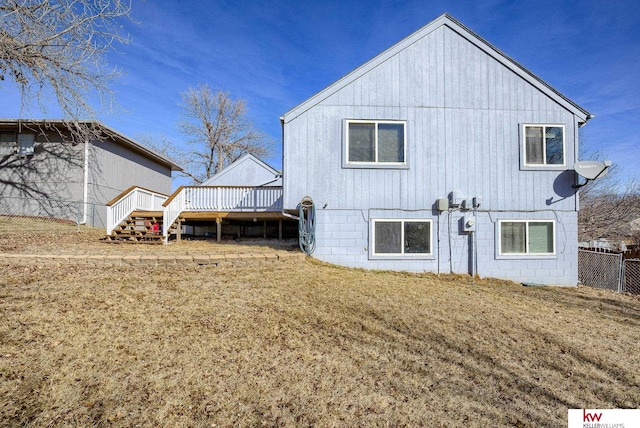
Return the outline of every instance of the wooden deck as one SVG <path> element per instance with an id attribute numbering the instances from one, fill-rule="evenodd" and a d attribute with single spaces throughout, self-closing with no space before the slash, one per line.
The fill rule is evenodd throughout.
<path id="1" fill-rule="evenodd" d="M 238 227 L 237 222 L 254 223 L 263 222 L 264 237 L 267 238 L 267 222 L 278 222 L 278 235 L 281 240 L 283 233 L 283 222 L 288 222 L 292 219 L 282 214 L 282 187 L 212 186 L 184 186 L 179 188 L 169 197 L 136 187 L 131 188 L 112 201 L 108 211 L 107 234 L 115 240 L 121 239 L 144 241 L 147 236 L 158 236 L 151 232 L 150 225 L 161 225 L 161 237 L 166 242 L 172 234 L 179 240 L 183 231 L 182 226 L 192 226 L 192 234 L 199 234 L 204 228 L 206 235 L 215 234 L 219 241 L 222 237 L 223 221 L 228 228 L 240 230 L 236 236 L 241 236 L 241 231 L 248 231 L 255 236 L 255 225 L 244 224 Z M 270 234 L 274 236 L 274 225 L 270 224 Z"/>

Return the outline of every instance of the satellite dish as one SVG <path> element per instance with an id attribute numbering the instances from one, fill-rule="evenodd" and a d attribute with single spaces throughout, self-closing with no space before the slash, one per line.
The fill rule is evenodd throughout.
<path id="1" fill-rule="evenodd" d="M 611 167 L 612 163 L 610 160 L 606 160 L 602 162 L 596 161 L 579 161 L 574 164 L 574 169 L 576 173 L 583 177 L 587 180 L 585 183 L 572 186 L 575 188 L 578 188 L 583 186 L 591 180 L 604 176 L 608 171 L 609 167 Z"/>

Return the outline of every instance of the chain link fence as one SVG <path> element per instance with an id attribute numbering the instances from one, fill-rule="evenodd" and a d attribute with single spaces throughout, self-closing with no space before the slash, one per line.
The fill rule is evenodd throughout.
<path id="1" fill-rule="evenodd" d="M 640 295 L 640 259 L 626 259 L 623 266 L 624 278 L 622 290 L 623 292 Z"/>
<path id="2" fill-rule="evenodd" d="M 593 287 L 607 289 L 615 291 L 620 291 L 622 254 L 600 252 L 580 249 L 578 256 L 578 272 L 579 280 L 582 284 Z"/>
<path id="3" fill-rule="evenodd" d="M 579 249 L 578 258 L 578 272 L 579 280 L 582 284 L 587 286 L 640 295 L 640 259 L 625 258 L 625 253 Z"/>
<path id="4" fill-rule="evenodd" d="M 0 197 L 0 233 L 4 234 L 26 230 L 37 231 L 49 231 L 61 229 L 69 230 L 70 225 L 79 228 L 81 224 L 92 227 L 104 227 L 106 214 L 106 208 L 104 204 L 84 203 L 80 201 L 71 201 L 48 199 L 13 197 Z"/>

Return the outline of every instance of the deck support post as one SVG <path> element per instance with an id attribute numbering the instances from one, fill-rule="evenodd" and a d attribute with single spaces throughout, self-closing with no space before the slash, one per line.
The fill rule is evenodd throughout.
<path id="1" fill-rule="evenodd" d="M 177 222 L 176 235 L 176 242 L 179 243 L 181 242 L 181 221 L 179 221 Z"/>
<path id="2" fill-rule="evenodd" d="M 221 240 L 221 227 L 222 219 L 220 218 L 216 218 L 216 236 L 217 242 L 220 242 Z"/>
<path id="3" fill-rule="evenodd" d="M 279 220 L 278 223 L 278 239 L 281 240 L 283 239 L 283 233 L 282 220 Z"/>
<path id="4" fill-rule="evenodd" d="M 267 237 L 267 221 L 265 220 L 263 220 L 263 239 L 266 239 Z"/>

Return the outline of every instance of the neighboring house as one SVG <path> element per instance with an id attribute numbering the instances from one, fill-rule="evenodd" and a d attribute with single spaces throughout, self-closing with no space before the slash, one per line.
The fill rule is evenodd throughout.
<path id="1" fill-rule="evenodd" d="M 531 283 L 577 285 L 577 212 L 576 175 L 572 168 L 578 154 L 578 128 L 593 116 L 454 19 L 445 14 L 283 115 L 283 208 L 293 213 L 304 196 L 310 196 L 316 205 L 315 257 L 324 261 L 354 267 L 422 272 L 467 273 Z"/>
<path id="2" fill-rule="evenodd" d="M 106 225 L 106 203 L 132 185 L 152 189 L 160 193 L 171 194 L 171 172 L 181 168 L 163 157 L 99 122 L 82 122 L 93 130 L 91 134 L 95 136 L 89 141 L 78 141 L 78 135 L 73 133 L 74 124 L 66 121 L 44 120 L 0 120 L 0 214 L 23 215 L 61 218 L 84 223 L 90 226 L 102 227 Z"/>
<path id="3" fill-rule="evenodd" d="M 228 166 L 201 184 L 203 186 L 282 186 L 282 182 L 281 173 L 251 154 L 245 154 Z"/>

